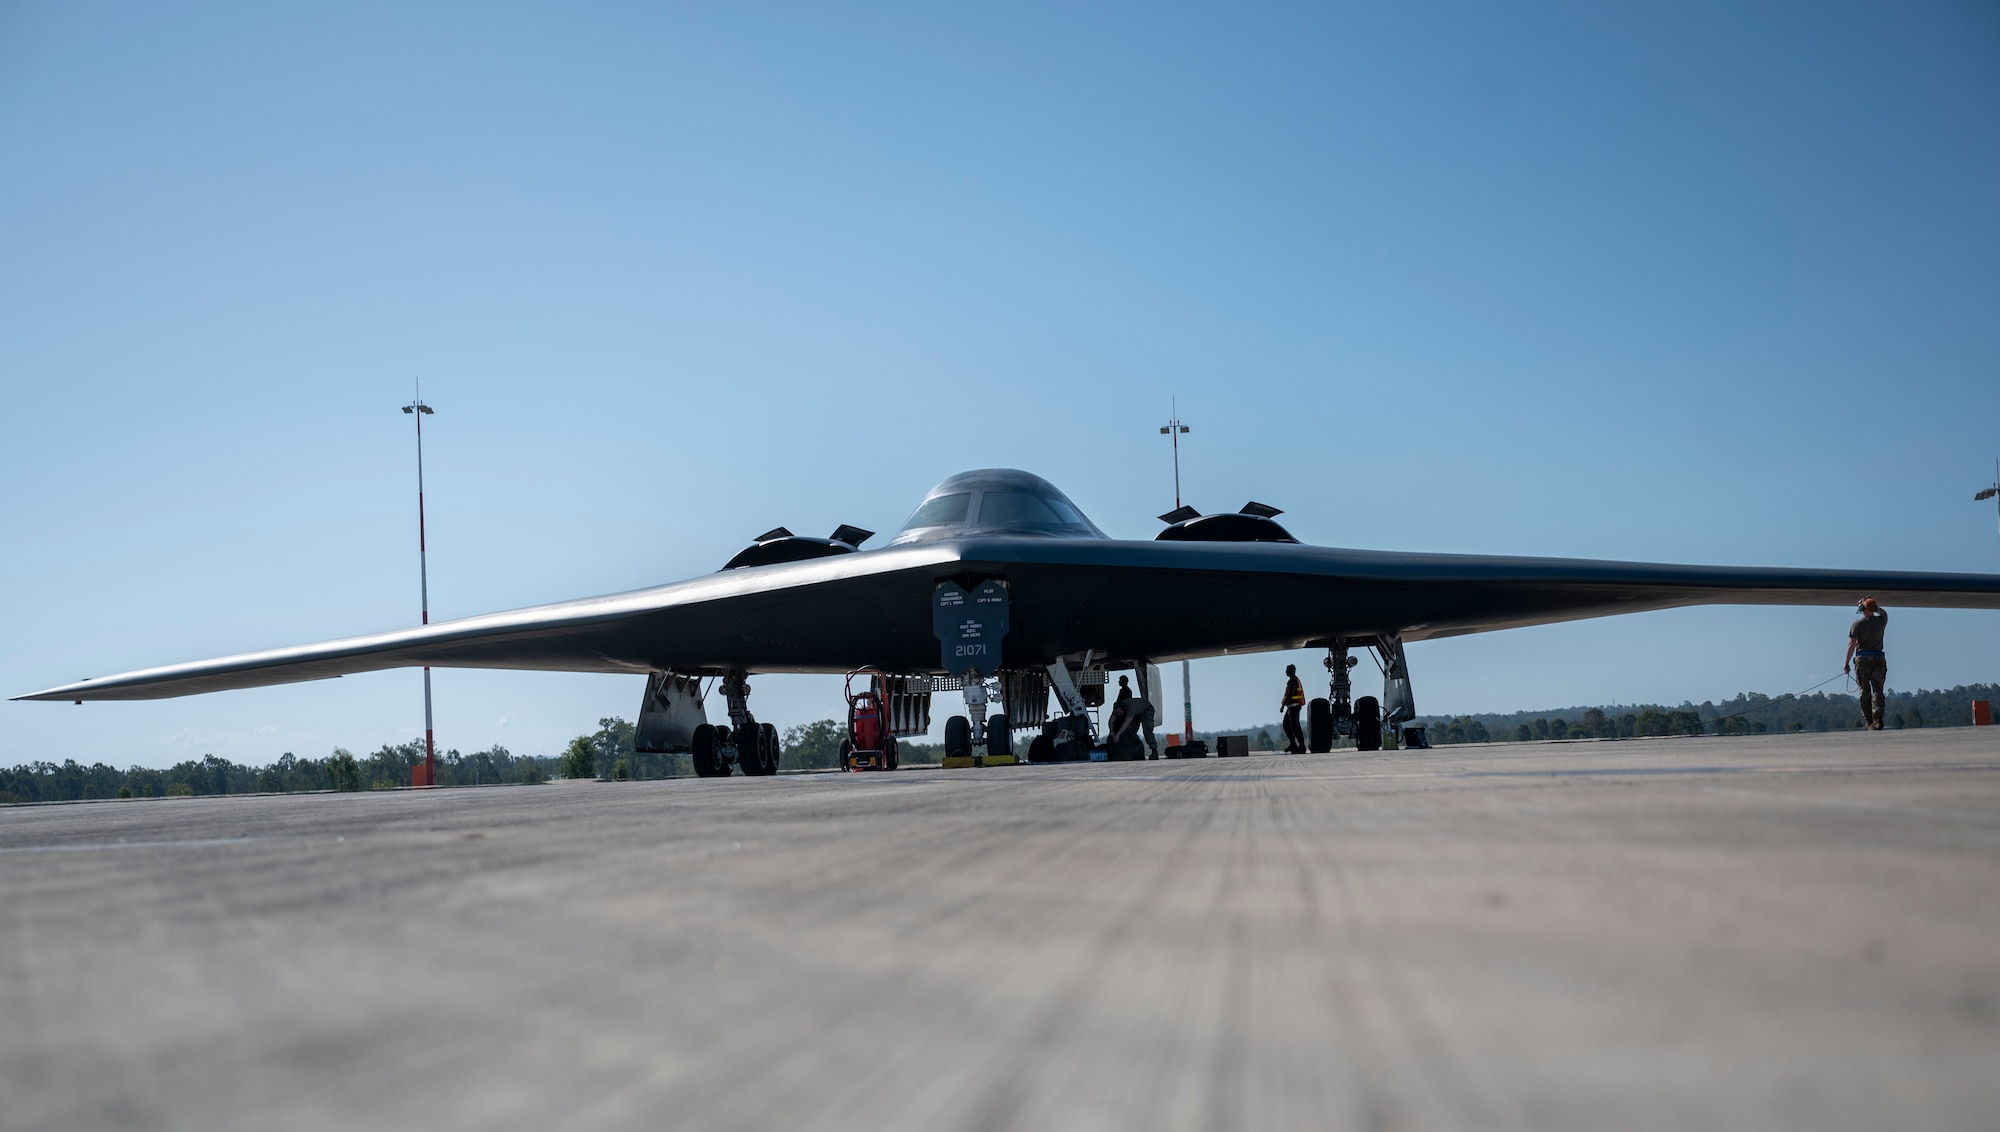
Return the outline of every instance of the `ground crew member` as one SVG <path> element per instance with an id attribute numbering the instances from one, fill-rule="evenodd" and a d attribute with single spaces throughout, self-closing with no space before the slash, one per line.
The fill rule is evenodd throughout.
<path id="1" fill-rule="evenodd" d="M 1883 647 L 1887 615 L 1873 597 L 1863 599 L 1857 607 L 1858 616 L 1851 626 L 1843 672 L 1852 672 L 1858 685 L 1860 702 L 1866 726 L 1874 730 L 1882 730 L 1885 701 L 1886 657 Z"/>
<path id="2" fill-rule="evenodd" d="M 1117 742 L 1136 728 L 1142 729 L 1141 736 L 1150 756 L 1157 759 L 1158 753 L 1155 732 L 1155 711 L 1150 701 L 1131 695 L 1128 689 L 1123 689 L 1113 711 L 1107 747 Z"/>
<path id="3" fill-rule="evenodd" d="M 1283 730 L 1288 742 L 1286 753 L 1305 753 L 1307 749 L 1305 738 L 1300 723 L 1300 712 L 1306 701 L 1303 686 L 1297 675 L 1295 665 L 1286 665 L 1287 681 L 1281 702 L 1283 713 Z"/>
<path id="4" fill-rule="evenodd" d="M 1131 698 L 1133 693 L 1129 685 L 1129 677 L 1121 674 L 1118 679 L 1119 690 L 1116 696 L 1116 702 L 1121 703 Z"/>

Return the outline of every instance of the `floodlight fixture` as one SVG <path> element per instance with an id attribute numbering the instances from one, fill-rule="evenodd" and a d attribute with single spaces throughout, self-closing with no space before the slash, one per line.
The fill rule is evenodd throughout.
<path id="1" fill-rule="evenodd" d="M 1996 458 L 1994 483 L 1976 493 L 1975 498 L 1976 503 L 1990 499 L 1996 499 L 1996 512 L 2000 512 L 2000 458 Z"/>

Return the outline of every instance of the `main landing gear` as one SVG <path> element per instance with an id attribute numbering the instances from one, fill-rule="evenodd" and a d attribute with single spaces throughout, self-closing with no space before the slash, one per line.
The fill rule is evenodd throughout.
<path id="1" fill-rule="evenodd" d="M 1416 718 L 1409 672 L 1400 637 L 1380 635 L 1366 638 L 1340 638 L 1327 643 L 1328 654 L 1324 662 L 1329 674 L 1329 697 L 1312 700 L 1308 706 L 1308 748 L 1316 754 L 1332 750 L 1336 737 L 1351 737 L 1360 751 L 1377 751 L 1383 748 L 1384 727 L 1393 735 L 1398 727 Z M 1354 646 L 1375 651 L 1384 674 L 1385 686 L 1383 701 L 1371 696 L 1352 698 L 1351 670 L 1360 660 L 1348 652 Z M 1419 749 L 1429 748 L 1421 727 L 1402 728 L 1403 746 Z"/>
<path id="2" fill-rule="evenodd" d="M 1033 740 L 1029 749 L 1029 761 L 1036 763 L 1086 761 L 1096 738 L 1094 722 L 1089 713 L 1090 701 L 1065 659 L 1059 659 L 1047 666 L 1049 685 L 1061 706 L 1063 714 L 1049 720 L 1043 725 L 1042 734 Z M 1078 671 L 1089 670 L 1093 653 L 1085 652 Z M 1102 684 L 1093 684 L 1097 689 L 1098 703 L 1102 703 Z"/>
<path id="3" fill-rule="evenodd" d="M 694 729 L 691 744 L 691 757 L 697 775 L 701 777 L 725 777 L 730 775 L 733 763 L 747 776 L 769 776 L 778 773 L 779 739 L 774 725 L 756 722 L 746 706 L 750 691 L 746 671 L 730 670 L 724 674 L 721 683 L 731 723 L 724 726 L 702 723 Z"/>

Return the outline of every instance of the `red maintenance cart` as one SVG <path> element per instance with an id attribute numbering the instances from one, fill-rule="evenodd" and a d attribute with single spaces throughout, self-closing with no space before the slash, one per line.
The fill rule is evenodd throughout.
<path id="1" fill-rule="evenodd" d="M 897 743 L 884 699 L 887 675 L 876 669 L 860 669 L 847 674 L 845 689 L 848 706 L 847 736 L 840 743 L 840 766 L 843 771 L 896 770 L 898 765 Z M 854 690 L 855 678 L 868 677 L 867 683 L 861 691 Z"/>

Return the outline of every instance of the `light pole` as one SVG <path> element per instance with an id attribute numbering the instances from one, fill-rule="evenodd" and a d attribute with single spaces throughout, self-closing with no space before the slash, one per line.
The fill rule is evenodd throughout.
<path id="1" fill-rule="evenodd" d="M 1160 433 L 1169 435 L 1172 440 L 1176 512 L 1182 507 L 1180 478 L 1178 466 L 1178 436 L 1190 432 L 1189 427 L 1180 421 L 1177 414 L 1177 398 L 1170 401 L 1170 421 L 1160 427 Z M 1183 745 L 1191 745 L 1193 741 L 1190 662 L 1182 660 L 1184 720 Z"/>
<path id="2" fill-rule="evenodd" d="M 419 381 L 416 399 L 410 404 L 402 407 L 402 411 L 413 416 L 416 424 L 417 452 L 417 495 L 419 511 L 420 592 L 422 624 L 428 625 L 427 560 L 423 499 L 423 471 L 421 433 L 422 416 L 434 414 L 434 410 L 421 400 Z M 425 769 L 423 786 L 435 785 L 435 759 L 431 681 L 431 669 L 427 664 L 423 670 L 425 729 Z"/>

